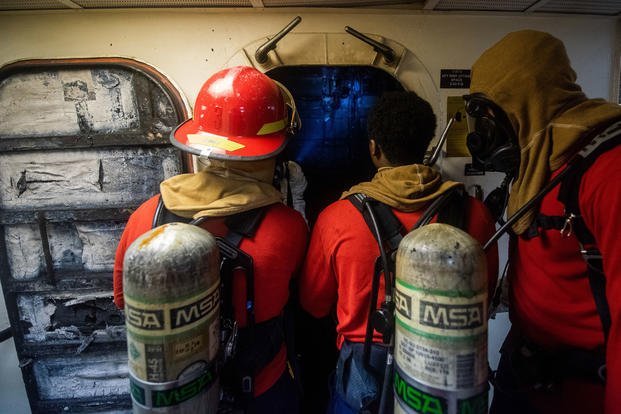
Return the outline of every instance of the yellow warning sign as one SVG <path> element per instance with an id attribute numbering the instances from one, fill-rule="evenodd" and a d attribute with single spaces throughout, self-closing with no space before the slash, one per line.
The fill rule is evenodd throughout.
<path id="1" fill-rule="evenodd" d="M 468 131 L 465 108 L 465 104 L 462 96 L 449 96 L 447 99 L 447 121 L 454 117 L 456 118 L 453 123 L 447 134 L 446 147 L 447 157 L 470 157 L 470 154 L 466 145 L 466 139 Z"/>

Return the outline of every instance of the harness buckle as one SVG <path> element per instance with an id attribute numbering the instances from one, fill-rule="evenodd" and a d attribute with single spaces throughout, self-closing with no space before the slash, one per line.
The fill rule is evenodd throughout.
<path id="1" fill-rule="evenodd" d="M 238 336 L 239 334 L 237 321 L 226 319 L 221 322 L 223 329 L 223 336 L 222 341 L 224 342 L 223 346 L 224 350 L 224 360 L 227 361 L 231 360 L 235 355 L 237 351 Z"/>
<path id="2" fill-rule="evenodd" d="M 606 382 L 607 375 L 607 371 L 606 364 L 600 366 L 597 373 L 601 381 L 605 384 Z"/>
<path id="3" fill-rule="evenodd" d="M 253 390 L 252 377 L 248 376 L 243 376 L 241 382 L 242 393 L 248 394 L 252 392 Z"/>
<path id="4" fill-rule="evenodd" d="M 582 246 L 580 247 L 582 247 L 580 251 L 585 261 L 590 265 L 592 260 L 601 260 L 602 258 L 601 252 L 596 248 L 586 248 Z"/>
<path id="5" fill-rule="evenodd" d="M 564 237 L 568 237 L 572 234 L 573 230 L 573 220 L 577 217 L 574 213 L 570 213 L 566 218 L 563 226 L 560 231 L 560 234 Z"/>

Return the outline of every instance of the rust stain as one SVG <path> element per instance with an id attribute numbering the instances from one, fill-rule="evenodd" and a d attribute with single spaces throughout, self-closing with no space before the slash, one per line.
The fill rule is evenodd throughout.
<path id="1" fill-rule="evenodd" d="M 153 230 L 153 232 L 140 243 L 139 247 L 140 249 L 147 245 L 148 244 L 156 237 L 163 233 L 165 229 L 168 225 L 164 225 L 162 226 L 157 228 Z"/>

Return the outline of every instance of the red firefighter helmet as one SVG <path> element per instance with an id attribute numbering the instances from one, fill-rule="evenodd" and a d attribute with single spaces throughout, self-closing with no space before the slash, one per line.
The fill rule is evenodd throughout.
<path id="1" fill-rule="evenodd" d="M 178 147 L 193 154 L 219 160 L 259 160 L 273 157 L 283 150 L 286 144 L 288 132 L 296 127 L 297 117 L 293 100 L 288 90 L 282 85 L 252 67 L 237 66 L 216 72 L 204 84 L 198 94 L 192 118 L 179 125 L 170 135 L 171 142 Z"/>

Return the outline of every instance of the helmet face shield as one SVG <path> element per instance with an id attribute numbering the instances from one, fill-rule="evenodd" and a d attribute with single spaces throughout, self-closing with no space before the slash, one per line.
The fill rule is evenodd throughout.
<path id="1" fill-rule="evenodd" d="M 504 111 L 494 103 L 481 94 L 464 95 L 468 127 L 467 146 L 471 154 L 474 165 L 486 171 L 493 171 L 509 173 L 517 171 L 519 164 L 519 149 L 513 127 Z"/>
<path id="2" fill-rule="evenodd" d="M 252 161 L 274 157 L 283 150 L 290 135 L 297 127 L 293 119 L 296 115 L 295 104 L 288 90 L 261 72 L 251 67 L 238 66 L 217 72 L 207 80 L 198 93 L 192 118 L 179 125 L 171 134 L 170 138 L 173 145 L 193 154 L 214 159 Z"/>

